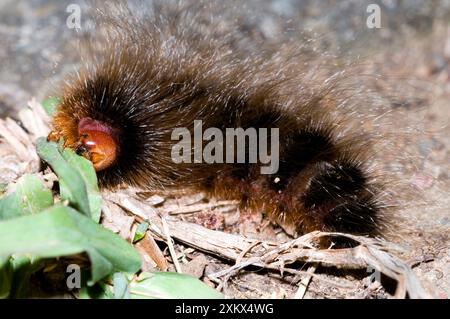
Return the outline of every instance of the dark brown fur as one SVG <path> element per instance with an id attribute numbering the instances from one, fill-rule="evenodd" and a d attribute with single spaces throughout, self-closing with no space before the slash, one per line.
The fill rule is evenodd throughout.
<path id="1" fill-rule="evenodd" d="M 176 21 L 133 17 L 121 8 L 127 19 L 107 17 L 111 32 L 99 58 L 92 58 L 63 89 L 63 101 L 54 119 L 54 129 L 64 137 L 67 145 L 74 146 L 78 137 L 78 121 L 86 116 L 105 123 L 118 131 L 120 153 L 115 166 L 98 173 L 101 184 L 106 188 L 127 184 L 154 190 L 179 189 L 201 190 L 219 198 L 240 199 L 243 207 L 267 212 L 272 219 L 283 225 L 292 225 L 301 233 L 317 230 L 350 232 L 355 234 L 378 235 L 384 224 L 383 203 L 378 199 L 382 190 L 368 164 L 370 157 L 370 138 L 363 132 L 359 133 L 348 129 L 346 117 L 351 111 L 342 109 L 341 105 L 346 95 L 339 85 L 339 76 L 325 82 L 314 82 L 293 52 L 285 59 L 279 55 L 255 54 L 244 57 L 234 54 L 226 44 L 219 39 L 200 36 Z M 181 127 L 193 128 L 193 121 L 202 119 L 204 128 L 251 127 L 280 128 L 280 169 L 276 175 L 260 175 L 260 164 L 174 164 L 171 158 L 171 135 L 174 128 Z"/>

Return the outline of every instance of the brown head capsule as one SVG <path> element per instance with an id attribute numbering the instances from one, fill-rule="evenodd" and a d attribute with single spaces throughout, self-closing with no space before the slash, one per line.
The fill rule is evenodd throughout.
<path id="1" fill-rule="evenodd" d="M 118 145 L 112 129 L 107 124 L 88 118 L 82 118 L 78 125 L 78 132 L 79 138 L 77 143 L 76 152 L 90 160 L 93 164 L 96 171 L 101 171 L 113 165 L 117 157 Z"/>

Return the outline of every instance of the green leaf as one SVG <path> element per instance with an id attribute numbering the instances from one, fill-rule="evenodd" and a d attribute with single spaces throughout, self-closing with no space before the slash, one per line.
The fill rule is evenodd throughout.
<path id="1" fill-rule="evenodd" d="M 99 191 L 98 184 L 97 176 L 94 168 L 92 162 L 81 156 L 78 156 L 72 149 L 66 148 L 62 154 L 65 160 L 80 173 L 85 183 L 87 191 L 90 210 L 92 219 L 99 223 L 101 214 L 102 199 Z M 63 183 L 64 188 L 66 183 Z"/>
<path id="2" fill-rule="evenodd" d="M 79 298 L 82 299 L 114 299 L 114 295 L 110 286 L 105 283 L 101 282 L 100 282 L 92 286 L 87 286 L 85 285 L 81 287 L 79 294 Z"/>
<path id="3" fill-rule="evenodd" d="M 80 214 L 71 208 L 57 205 L 50 208 L 39 214 L 25 216 L 0 222 L 0 257 L 5 257 L 14 254 L 30 254 L 37 258 L 53 258 L 86 252 L 91 260 L 91 271 L 92 275 L 90 285 L 104 277 L 116 271 L 121 271 L 134 273 L 140 269 L 140 256 L 131 245 L 119 236 L 97 224 L 89 218 Z"/>
<path id="4" fill-rule="evenodd" d="M 135 243 L 139 241 L 143 238 L 144 238 L 149 225 L 150 224 L 146 221 L 145 221 L 138 225 L 136 232 L 133 239 L 133 243 Z"/>
<path id="5" fill-rule="evenodd" d="M 21 178 L 18 184 L 16 190 L 17 195 L 21 200 L 23 209 L 27 213 L 32 214 L 37 213 L 53 204 L 53 197 L 52 192 L 44 187 L 43 183 L 37 176 L 31 175 L 26 175 Z"/>
<path id="6" fill-rule="evenodd" d="M 42 259 L 25 256 L 15 255 L 11 257 L 11 264 L 13 275 L 10 294 L 9 298 L 24 298 L 28 295 L 29 291 L 29 283 L 31 275 L 35 272 L 42 267 L 43 263 Z"/>
<path id="7" fill-rule="evenodd" d="M 8 257 L 0 257 L 0 299 L 9 298 L 24 298 L 28 295 L 29 287 L 29 280 L 32 274 L 42 266 L 42 260 L 35 258 L 31 258 L 27 256 L 12 256 Z"/>
<path id="8" fill-rule="evenodd" d="M 29 281 L 32 274 L 42 267 L 43 264 L 42 260 L 25 256 L 13 256 L 9 257 L 0 257 L 0 299 L 5 298 L 26 298 L 29 291 Z"/>
<path id="9" fill-rule="evenodd" d="M 50 96 L 41 103 L 44 109 L 47 113 L 48 115 L 53 116 L 58 106 L 61 102 L 61 99 L 58 97 L 54 96 Z"/>
<path id="10" fill-rule="evenodd" d="M 126 277 L 123 273 L 118 272 L 113 275 L 114 294 L 114 298 L 117 299 L 128 299 L 130 298 L 129 287 L 129 283 Z"/>
<path id="11" fill-rule="evenodd" d="M 20 200 L 16 193 L 13 193 L 0 199 L 0 220 L 2 220 L 24 215 L 24 213 L 21 206 Z"/>
<path id="12" fill-rule="evenodd" d="M 0 257 L 0 299 L 4 299 L 9 297 L 12 286 L 13 276 L 13 270 L 10 262 L 10 258 L 9 256 L 7 257 Z"/>
<path id="13" fill-rule="evenodd" d="M 137 280 L 130 283 L 130 289 L 131 297 L 134 298 L 183 299 L 219 299 L 224 298 L 222 294 L 192 276 L 170 272 L 158 272 L 156 273 L 142 273 Z"/>
<path id="14" fill-rule="evenodd" d="M 31 175 L 25 175 L 19 179 L 16 189 L 16 192 L 1 199 L 0 202 L 0 220 L 2 220 L 24 215 L 33 214 L 37 213 L 53 204 L 53 197 L 51 191 L 45 188 L 41 180 L 37 176 Z"/>
<path id="15" fill-rule="evenodd" d="M 68 199 L 73 206 L 84 214 L 92 217 L 94 220 L 98 217 L 91 213 L 88 197 L 86 185 L 82 176 L 77 169 L 71 166 L 63 157 L 59 151 L 56 143 L 47 141 L 44 137 L 37 139 L 37 151 L 40 157 L 50 165 L 58 176 L 60 185 L 61 198 Z"/>
<path id="16" fill-rule="evenodd" d="M 81 288 L 79 291 L 79 299 L 113 299 L 114 295 L 112 286 L 108 284 L 111 280 L 111 276 L 107 276 L 107 277 L 91 286 L 88 286 L 86 278 L 89 276 L 86 270 L 82 270 L 82 274 L 81 279 L 82 279 Z"/>

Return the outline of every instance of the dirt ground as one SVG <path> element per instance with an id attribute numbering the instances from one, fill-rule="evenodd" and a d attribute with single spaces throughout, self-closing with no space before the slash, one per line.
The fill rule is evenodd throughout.
<path id="1" fill-rule="evenodd" d="M 450 294 L 450 126 L 450 5 L 438 1 L 425 4 L 418 2 L 389 1 L 390 5 L 382 5 L 382 29 L 369 31 L 365 26 L 367 1 L 331 1 L 267 0 L 262 2 L 250 1 L 246 4 L 247 10 L 237 10 L 236 19 L 242 31 L 270 45 L 295 39 L 300 31 L 316 37 L 324 51 L 362 58 L 365 70 L 373 79 L 373 88 L 383 93 L 383 115 L 388 108 L 389 115 L 382 119 L 378 129 L 389 137 L 390 152 L 378 154 L 382 163 L 401 183 L 396 194 L 400 207 L 396 212 L 400 220 L 392 240 L 405 248 L 400 257 L 407 261 L 426 289 L 438 298 L 448 298 Z M 0 117 L 15 117 L 18 110 L 34 97 L 40 101 L 51 92 L 66 73 L 72 71 L 80 61 L 76 53 L 77 41 L 95 30 L 89 29 L 89 11 L 84 3 L 79 3 L 86 14 L 82 19 L 83 28 L 76 32 L 65 27 L 67 5 L 78 2 L 69 0 L 24 1 L 4 0 L 0 5 Z M 185 215 L 179 218 L 198 223 L 208 228 L 258 238 L 283 241 L 290 238 L 281 229 L 267 223 L 262 214 L 249 215 L 235 210 L 224 212 L 212 209 Z M 315 271 L 332 281 L 327 283 L 319 279 L 311 279 L 304 298 L 385 298 L 391 296 L 391 292 L 369 282 L 365 272 L 343 272 L 319 266 Z M 255 267 L 232 277 L 226 296 L 241 298 L 292 298 L 296 294 L 301 276 L 295 275 L 282 276 L 278 273 L 261 270 Z M 184 271 L 202 277 L 197 270 L 202 268 L 205 274 L 217 272 L 227 265 L 225 261 L 195 251 L 177 243 L 176 248 L 186 256 L 182 265 Z M 7 183 L 18 177 L 0 166 L 0 183 Z M 169 199 L 157 207 L 163 209 L 181 200 Z M 204 198 L 184 200 L 192 203 L 205 202 Z M 229 12 L 241 5 L 233 2 Z"/>

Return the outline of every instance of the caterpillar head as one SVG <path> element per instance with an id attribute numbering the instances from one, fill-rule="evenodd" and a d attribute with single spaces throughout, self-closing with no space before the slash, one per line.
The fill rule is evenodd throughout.
<path id="1" fill-rule="evenodd" d="M 79 121 L 78 128 L 78 139 L 75 150 L 78 154 L 83 156 L 92 162 L 96 171 L 104 170 L 114 164 L 118 155 L 118 142 L 112 129 L 107 124 L 88 118 L 83 118 Z"/>

